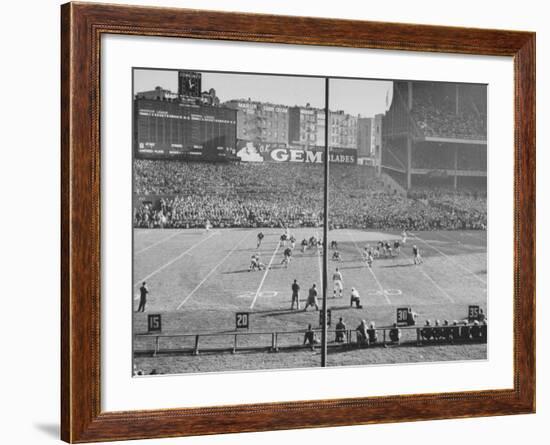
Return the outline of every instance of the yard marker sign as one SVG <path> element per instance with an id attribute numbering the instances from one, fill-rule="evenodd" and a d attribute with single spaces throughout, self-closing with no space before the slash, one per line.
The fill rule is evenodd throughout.
<path id="1" fill-rule="evenodd" d="M 156 332 L 161 332 L 162 328 L 161 319 L 161 314 L 149 314 L 148 317 L 148 322 L 147 324 L 149 333 Z"/>
<path id="2" fill-rule="evenodd" d="M 408 325 L 408 320 L 409 308 L 407 307 L 400 307 L 402 308 L 397 308 L 396 319 L 397 325 L 400 326 L 404 326 Z"/>
<path id="3" fill-rule="evenodd" d="M 236 329 L 244 328 L 247 329 L 249 328 L 249 313 L 247 312 L 237 312 L 236 315 Z"/>
<path id="4" fill-rule="evenodd" d="M 469 305 L 468 310 L 468 322 L 472 322 L 479 319 L 479 317 L 480 309 L 478 305 Z"/>

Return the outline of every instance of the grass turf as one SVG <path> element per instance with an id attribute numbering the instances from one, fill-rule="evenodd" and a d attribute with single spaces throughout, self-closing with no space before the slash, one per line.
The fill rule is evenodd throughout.
<path id="1" fill-rule="evenodd" d="M 135 229 L 134 236 L 134 309 L 137 309 L 140 282 L 147 281 L 150 292 L 145 313 L 134 313 L 134 333 L 146 332 L 147 313 L 162 314 L 163 333 L 235 333 L 235 312 L 250 312 L 250 331 L 268 332 L 264 335 L 238 338 L 241 346 L 269 346 L 271 339 L 269 332 L 303 330 L 310 322 L 315 328 L 319 321 L 319 313 L 310 308 L 306 311 L 290 311 L 290 285 L 295 278 L 301 285 L 301 306 L 305 303 L 308 288 L 314 283 L 321 289 L 322 260 L 316 247 L 301 253 L 299 244 L 295 249 L 291 263 L 287 269 L 280 264 L 283 249 L 279 244 L 280 229 L 262 229 L 265 237 L 260 248 L 256 250 L 256 235 L 259 229 L 216 229 L 207 233 L 203 230 L 149 230 Z M 417 232 L 409 239 L 398 257 L 376 259 L 370 271 L 361 259 L 361 250 L 366 243 L 373 245 L 379 240 L 391 240 L 401 238 L 397 232 L 362 231 L 349 229 L 330 231 L 329 240 L 337 240 L 342 262 L 329 261 L 329 297 L 333 297 L 331 275 L 337 266 L 344 276 L 344 298 L 328 298 L 328 305 L 332 310 L 333 324 L 342 316 L 349 329 L 354 329 L 362 319 L 382 327 L 395 321 L 396 308 L 409 305 L 419 314 L 418 323 L 422 324 L 426 319 L 453 320 L 466 318 L 468 304 L 476 304 L 486 310 L 486 233 L 470 231 Z M 319 366 L 320 358 L 318 351 L 301 350 L 289 352 L 270 353 L 266 352 L 145 357 L 135 357 L 135 364 L 146 372 L 155 369 L 161 373 L 204 372 L 234 370 L 292 368 Z M 341 351 L 329 350 L 329 365 L 336 366 L 480 359 L 486 358 L 486 345 L 444 345 Z M 234 335 L 201 338 L 201 348 L 232 347 Z M 259 252 L 263 263 L 272 265 L 267 271 L 248 272 L 250 257 L 255 252 Z M 182 339 L 162 339 L 163 347 L 192 347 L 193 337 Z M 360 292 L 363 309 L 349 308 L 349 294 L 352 286 Z M 321 234 L 320 229 L 292 229 L 298 240 Z M 413 266 L 411 250 L 413 243 L 421 249 L 424 265 Z M 303 334 L 281 335 L 281 344 L 302 343 Z M 133 345 L 136 350 L 152 346 L 149 339 L 138 338 Z"/>

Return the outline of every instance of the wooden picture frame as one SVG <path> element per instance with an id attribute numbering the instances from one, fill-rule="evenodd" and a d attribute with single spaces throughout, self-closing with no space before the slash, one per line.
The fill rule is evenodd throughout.
<path id="1" fill-rule="evenodd" d="M 82 3 L 68 3 L 61 7 L 61 149 L 61 236 L 61 332 L 61 438 L 70 443 L 319 427 L 405 421 L 530 413 L 535 412 L 535 34 L 528 32 L 460 28 L 313 18 Z M 217 407 L 121 412 L 102 412 L 100 401 L 100 281 L 100 75 L 101 37 L 105 34 L 115 34 L 243 41 L 485 55 L 512 56 L 514 61 L 515 118 L 514 303 L 514 387 L 509 390 L 498 390 L 255 404 Z"/>

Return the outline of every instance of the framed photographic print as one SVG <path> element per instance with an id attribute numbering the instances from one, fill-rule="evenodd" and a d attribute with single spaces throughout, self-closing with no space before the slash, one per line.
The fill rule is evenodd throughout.
<path id="1" fill-rule="evenodd" d="M 535 412 L 535 37 L 534 33 L 125 6 L 69 3 L 62 6 L 62 439 L 71 443 Z"/>

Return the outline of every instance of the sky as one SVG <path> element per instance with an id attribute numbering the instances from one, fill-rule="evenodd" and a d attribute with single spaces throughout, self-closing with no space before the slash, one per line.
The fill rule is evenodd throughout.
<path id="1" fill-rule="evenodd" d="M 255 101 L 268 102 L 290 106 L 299 105 L 304 106 L 308 103 L 313 107 L 321 108 L 325 107 L 325 79 L 291 76 L 226 73 L 208 73 L 202 72 L 202 91 L 214 88 L 221 102 L 233 99 L 251 99 Z M 371 117 L 378 113 L 383 113 L 387 110 L 386 101 L 391 104 L 392 88 L 392 81 L 387 81 L 360 79 L 331 79 L 329 86 L 329 109 L 334 110 L 342 110 L 349 114 Z M 134 85 L 134 94 L 141 91 L 152 90 L 158 86 L 177 93 L 177 70 L 135 70 Z"/>

